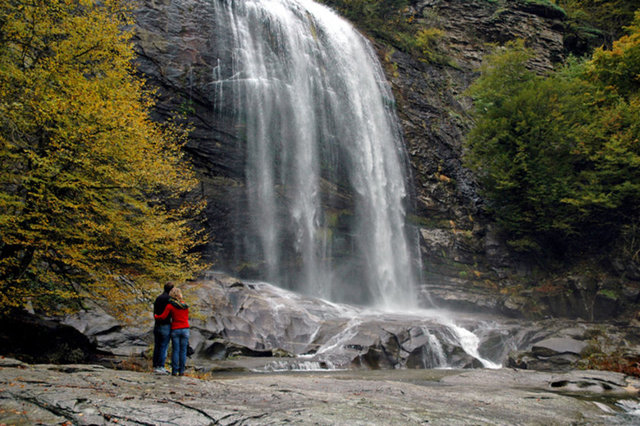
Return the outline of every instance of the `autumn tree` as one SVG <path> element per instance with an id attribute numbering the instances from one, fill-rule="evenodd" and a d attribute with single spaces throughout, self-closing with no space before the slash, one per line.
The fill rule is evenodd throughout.
<path id="1" fill-rule="evenodd" d="M 187 134 L 177 125 L 154 123 L 148 115 L 154 99 L 132 69 L 131 12 L 125 0 L 0 0 L 0 306 L 3 310 L 31 305 L 36 309 L 61 310 L 83 297 L 104 301 L 121 315 L 134 308 L 159 288 L 154 281 L 185 280 L 198 271 L 200 259 L 192 250 L 201 238 L 190 226 L 202 206 L 184 200 L 197 182 L 181 150 Z"/>

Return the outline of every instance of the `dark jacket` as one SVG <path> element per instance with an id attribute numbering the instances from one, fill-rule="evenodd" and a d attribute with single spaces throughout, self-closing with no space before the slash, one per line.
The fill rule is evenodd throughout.
<path id="1" fill-rule="evenodd" d="M 159 315 L 163 313 L 166 307 L 169 302 L 170 297 L 168 292 L 164 292 L 157 297 L 154 303 L 154 315 Z M 155 319 L 155 325 L 163 325 L 171 323 L 171 319 L 172 318 L 168 317 L 164 319 Z"/>

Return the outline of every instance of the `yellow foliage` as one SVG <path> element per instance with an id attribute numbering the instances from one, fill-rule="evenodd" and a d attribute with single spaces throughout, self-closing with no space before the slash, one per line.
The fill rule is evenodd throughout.
<path id="1" fill-rule="evenodd" d="M 635 13 L 635 18 L 630 26 L 626 27 L 629 33 L 613 43 L 612 49 L 608 50 L 601 48 L 596 49 L 591 60 L 587 64 L 588 73 L 595 79 L 600 81 L 606 85 L 609 90 L 617 92 L 624 96 L 637 92 L 640 88 L 640 10 Z"/>
<path id="2" fill-rule="evenodd" d="M 180 150 L 186 139 L 186 131 L 177 125 L 160 125 L 150 120 L 149 111 L 154 97 L 143 88 L 144 81 L 134 75 L 131 61 L 134 56 L 131 41 L 131 10 L 124 0 L 0 0 L 0 217 L 0 303 L 4 309 L 22 307 L 29 303 L 37 308 L 58 310 L 80 297 L 90 297 L 107 302 L 121 315 L 145 302 L 157 289 L 157 281 L 186 280 L 199 270 L 199 257 L 189 252 L 202 238 L 187 223 L 203 208 L 199 202 L 184 203 L 184 196 L 195 187 L 196 181 Z"/>
<path id="3" fill-rule="evenodd" d="M 439 47 L 441 41 L 445 34 L 444 31 L 437 28 L 426 28 L 418 31 L 415 37 L 415 44 L 417 49 L 423 58 L 424 58 L 428 61 L 434 61 L 441 53 Z"/>

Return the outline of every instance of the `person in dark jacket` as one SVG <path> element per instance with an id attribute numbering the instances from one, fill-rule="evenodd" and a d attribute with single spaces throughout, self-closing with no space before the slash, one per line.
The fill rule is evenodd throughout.
<path id="1" fill-rule="evenodd" d="M 189 329 L 189 306 L 184 302 L 181 290 L 177 288 L 173 288 L 169 293 L 170 297 L 169 302 L 161 315 L 155 315 L 155 319 L 164 319 L 171 318 L 172 365 L 172 375 L 177 376 L 183 376 L 185 369 L 190 330 Z"/>
<path id="2" fill-rule="evenodd" d="M 165 319 L 157 319 L 156 317 L 154 328 L 154 340 L 153 363 L 154 372 L 160 374 L 166 374 L 170 373 L 164 367 L 165 363 L 170 339 L 171 321 L 169 318 Z M 169 293 L 174 287 L 174 285 L 168 282 L 164 287 L 164 292 L 155 299 L 154 306 L 154 315 L 161 314 L 165 309 L 170 299 Z"/>

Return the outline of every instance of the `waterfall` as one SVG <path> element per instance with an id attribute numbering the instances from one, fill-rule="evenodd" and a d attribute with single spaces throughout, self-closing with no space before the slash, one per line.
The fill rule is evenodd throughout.
<path id="1" fill-rule="evenodd" d="M 246 141 L 245 200 L 238 201 L 239 215 L 247 215 L 246 225 L 236 239 L 237 264 L 254 264 L 264 279 L 294 290 L 335 301 L 377 305 L 388 308 L 414 306 L 417 253 L 406 220 L 409 197 L 407 186 L 408 168 L 393 98 L 380 64 L 369 42 L 329 8 L 307 0 L 219 0 L 215 2 L 216 30 L 224 44 L 217 49 L 224 54 L 213 73 L 216 100 L 233 98 L 235 126 L 242 140 Z"/>

